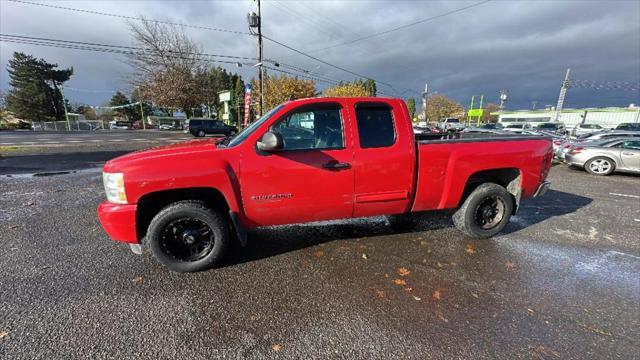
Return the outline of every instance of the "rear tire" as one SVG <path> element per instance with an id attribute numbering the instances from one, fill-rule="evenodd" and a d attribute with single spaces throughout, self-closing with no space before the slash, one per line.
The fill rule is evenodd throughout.
<path id="1" fill-rule="evenodd" d="M 471 237 L 481 239 L 492 237 L 500 232 L 506 225 L 509 221 L 514 207 L 512 195 L 503 187 L 494 183 L 484 183 L 476 188 L 467 198 L 459 209 L 453 214 L 453 221 L 456 227 L 461 231 Z"/>
<path id="2" fill-rule="evenodd" d="M 610 175 L 614 171 L 615 167 L 615 163 L 612 159 L 605 157 L 596 157 L 591 159 L 585 163 L 584 167 L 587 172 L 594 175 L 605 176 Z"/>
<path id="3" fill-rule="evenodd" d="M 204 137 L 206 135 L 204 130 L 200 130 L 197 132 L 197 136 L 200 137 Z"/>
<path id="4" fill-rule="evenodd" d="M 164 208 L 152 219 L 147 232 L 145 242 L 154 258 L 172 271 L 181 272 L 194 272 L 206 270 L 220 264 L 230 244 L 230 233 L 227 219 L 221 212 L 208 208 L 204 202 L 188 200 L 174 203 Z"/>

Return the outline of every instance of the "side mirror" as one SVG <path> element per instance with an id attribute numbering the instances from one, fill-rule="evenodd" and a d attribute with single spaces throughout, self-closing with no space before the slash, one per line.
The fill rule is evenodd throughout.
<path id="1" fill-rule="evenodd" d="M 262 136 L 261 140 L 257 142 L 257 146 L 258 150 L 268 152 L 276 151 L 282 149 L 283 145 L 283 140 L 281 134 L 272 131 L 268 131 Z"/>

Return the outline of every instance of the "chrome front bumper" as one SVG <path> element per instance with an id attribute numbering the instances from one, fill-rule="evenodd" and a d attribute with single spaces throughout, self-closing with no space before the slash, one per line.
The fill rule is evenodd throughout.
<path id="1" fill-rule="evenodd" d="M 542 196 L 547 192 L 550 187 L 551 183 L 548 181 L 543 181 L 539 186 L 533 196 L 534 198 L 537 197 Z"/>

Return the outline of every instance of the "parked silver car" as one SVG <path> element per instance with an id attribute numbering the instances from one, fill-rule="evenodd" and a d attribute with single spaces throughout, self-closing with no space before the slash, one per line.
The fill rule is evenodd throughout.
<path id="1" fill-rule="evenodd" d="M 615 171 L 620 172 L 640 173 L 640 138 L 620 138 L 601 142 L 594 142 L 574 144 L 565 156 L 565 161 L 570 165 L 582 167 L 588 172 L 595 175 L 609 175 Z"/>
<path id="2" fill-rule="evenodd" d="M 640 137 L 640 131 L 611 130 L 613 131 L 604 131 L 587 135 L 585 136 L 578 137 L 577 142 L 590 141 L 594 141 L 603 140 L 608 138 L 629 137 Z"/>

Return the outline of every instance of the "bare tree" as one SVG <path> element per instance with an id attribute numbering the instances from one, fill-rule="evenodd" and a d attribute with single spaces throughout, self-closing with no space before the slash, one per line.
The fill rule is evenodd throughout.
<path id="1" fill-rule="evenodd" d="M 144 97 L 162 107 L 182 109 L 190 116 L 192 108 L 202 105 L 204 95 L 203 76 L 208 70 L 208 63 L 203 55 L 200 46 L 189 37 L 180 26 L 144 21 L 140 24 L 129 23 L 130 30 L 137 47 L 145 49 L 132 53 L 128 58 L 128 63 L 133 67 L 134 73 L 131 79 L 132 84 L 139 89 Z"/>

